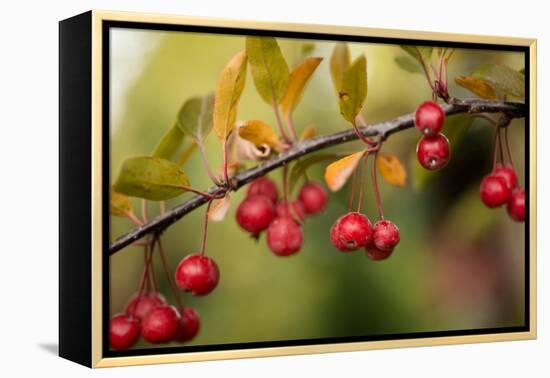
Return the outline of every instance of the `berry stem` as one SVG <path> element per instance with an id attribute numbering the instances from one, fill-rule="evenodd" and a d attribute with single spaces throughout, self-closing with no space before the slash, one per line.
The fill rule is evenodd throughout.
<path id="1" fill-rule="evenodd" d="M 498 125 L 495 132 L 495 134 L 493 146 L 493 171 L 496 167 L 497 163 L 497 150 L 498 142 L 497 142 L 499 134 L 499 130 Z"/>
<path id="2" fill-rule="evenodd" d="M 512 152 L 509 141 L 508 136 L 508 127 L 506 127 L 504 132 L 504 136 L 506 148 L 508 156 L 509 161 L 512 167 L 514 167 L 514 163 L 513 159 Z"/>
<path id="3" fill-rule="evenodd" d="M 168 266 L 162 245 L 160 236 L 156 236 L 155 240 L 158 246 L 160 256 L 163 267 L 164 272 L 169 283 L 174 298 L 177 304 L 179 309 L 183 308 L 180 296 L 174 281 L 173 282 L 172 276 L 169 271 Z"/>
<path id="4" fill-rule="evenodd" d="M 149 246 L 150 250 L 149 255 L 150 253 L 149 264 L 149 274 L 152 287 L 155 294 L 156 295 L 158 295 L 158 291 L 157 286 L 156 277 L 154 269 L 154 259 L 153 259 L 155 243 L 153 239 Z"/>
<path id="5" fill-rule="evenodd" d="M 382 220 L 384 220 L 383 207 L 381 201 L 378 185 L 377 178 L 376 166 L 376 162 L 378 151 L 374 151 L 374 156 L 372 160 L 372 166 L 371 170 L 372 180 L 374 191 L 376 201 L 378 209 L 379 217 Z"/>
<path id="6" fill-rule="evenodd" d="M 288 207 L 288 209 L 290 209 L 288 201 L 288 165 L 286 164 L 284 165 L 283 166 L 282 174 L 283 188 L 283 198 L 285 202 Z"/>
<path id="7" fill-rule="evenodd" d="M 356 186 L 357 172 L 357 166 L 354 170 L 352 180 L 351 188 L 351 192 L 349 200 L 348 208 L 348 212 L 351 212 L 355 195 Z"/>
<path id="8" fill-rule="evenodd" d="M 142 274 L 140 280 L 138 288 L 138 295 L 141 296 L 146 288 L 146 284 L 148 281 L 148 272 L 149 260 L 148 247 L 148 243 L 144 248 L 144 269 Z"/>
<path id="9" fill-rule="evenodd" d="M 501 131 L 500 127 L 498 127 L 497 132 L 498 138 L 499 152 L 501 164 L 504 164 L 504 153 L 503 146 L 502 142 Z"/>
<path id="10" fill-rule="evenodd" d="M 212 203 L 212 198 L 208 203 L 206 207 L 205 214 L 203 229 L 203 237 L 201 242 L 200 253 L 201 256 L 204 256 L 206 247 L 207 236 L 208 230 L 209 213 Z"/>
<path id="11" fill-rule="evenodd" d="M 360 176 L 359 185 L 359 192 L 358 197 L 357 212 L 361 212 L 361 208 L 363 199 L 364 183 L 364 179 L 366 167 L 366 162 L 368 158 L 369 153 L 367 151 L 361 158 Z"/>

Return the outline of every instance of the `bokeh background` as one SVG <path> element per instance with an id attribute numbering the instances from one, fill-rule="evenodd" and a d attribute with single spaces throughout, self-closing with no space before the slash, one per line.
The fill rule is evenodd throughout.
<path id="1" fill-rule="evenodd" d="M 234 212 L 243 195 L 243 190 L 232 196 L 232 207 L 224 222 L 210 224 L 207 253 L 217 261 L 222 274 L 217 290 L 205 297 L 182 296 L 183 302 L 197 309 L 201 317 L 201 332 L 189 345 L 197 345 L 304 339 L 517 326 L 524 325 L 524 225 L 510 221 L 504 209 L 488 210 L 479 200 L 479 181 L 490 170 L 494 128 L 484 120 L 456 116 L 448 118 L 444 133 L 450 138 L 453 157 L 448 166 L 439 172 L 429 173 L 419 167 L 414 154 L 418 133 L 412 130 L 395 134 L 384 144 L 383 151 L 396 154 L 406 164 L 408 179 L 406 188 L 395 188 L 379 179 L 386 218 L 396 223 L 401 230 L 401 242 L 389 260 L 374 263 L 360 251 L 345 255 L 332 248 L 328 236 L 333 221 L 347 210 L 349 186 L 331 195 L 325 214 L 308 219 L 304 227 L 305 242 L 300 253 L 289 258 L 277 258 L 267 248 L 264 236 L 257 242 L 239 228 L 234 219 Z M 244 48 L 244 37 L 190 33 L 111 29 L 111 181 L 115 180 L 123 160 L 127 157 L 150 154 L 162 134 L 173 125 L 178 109 L 187 98 L 213 91 L 219 73 L 230 57 Z M 398 46 L 377 44 L 350 44 L 353 58 L 364 52 L 367 57 L 369 91 L 363 114 L 370 124 L 414 111 L 418 103 L 432 96 L 423 76 L 403 71 L 394 62 L 395 57 L 407 55 Z M 294 115 L 294 122 L 299 131 L 314 123 L 321 135 L 349 128 L 339 114 L 336 95 L 330 77 L 328 63 L 334 42 L 315 40 L 314 49 L 307 55 L 325 57 L 313 76 Z M 110 259 L 110 314 L 121 312 L 137 287 L 143 265 L 142 248 L 128 247 Z M 164 233 L 163 242 L 172 270 L 184 256 L 198 251 L 204 214 L 203 207 L 183 218 Z M 469 93 L 452 83 L 453 76 L 468 74 L 482 63 L 504 63 L 518 70 L 524 66 L 523 53 L 459 49 L 449 63 L 450 93 L 458 97 L 472 97 Z M 238 119 L 260 119 L 275 125 L 273 113 L 257 94 L 249 72 L 246 87 L 240 101 Z M 515 120 L 509 131 L 520 183 L 524 183 L 524 120 Z M 211 184 L 196 153 L 183 167 L 195 188 L 207 188 Z M 303 59 L 302 46 L 312 41 L 278 39 L 290 67 Z M 221 163 L 221 147 L 212 134 L 207 141 L 208 158 L 214 168 Z M 373 221 L 377 215 L 370 180 L 366 180 L 364 209 Z M 111 240 L 132 228 L 128 220 L 112 217 L 111 222 Z M 158 261 L 155 269 L 161 291 L 174 302 Z M 308 170 L 310 178 L 322 180 L 324 165 Z M 337 151 L 354 151 L 360 146 L 352 144 L 336 147 Z M 188 194 L 167 202 L 168 209 L 184 200 Z M 150 216 L 158 213 L 158 204 L 150 203 Z M 280 183 L 280 170 L 269 175 Z M 136 348 L 155 347 L 140 341 Z"/>

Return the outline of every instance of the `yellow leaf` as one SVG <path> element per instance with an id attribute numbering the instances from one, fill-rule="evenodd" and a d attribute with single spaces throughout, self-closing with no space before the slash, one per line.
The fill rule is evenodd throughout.
<path id="1" fill-rule="evenodd" d="M 306 84 L 313 73 L 322 60 L 322 58 L 311 57 L 306 59 L 295 67 L 290 74 L 285 93 L 280 103 L 280 110 L 284 117 L 287 117 L 293 111 L 300 100 Z"/>
<path id="2" fill-rule="evenodd" d="M 129 197 L 125 195 L 115 191 L 116 190 L 111 189 L 110 202 L 110 214 L 114 216 L 122 217 L 126 217 L 133 214 L 133 208 L 131 203 Z"/>
<path id="3" fill-rule="evenodd" d="M 384 179 L 390 184 L 396 186 L 404 186 L 406 182 L 407 173 L 403 165 L 397 156 L 393 155 L 378 155 L 376 161 L 376 165 L 379 172 Z"/>
<path id="4" fill-rule="evenodd" d="M 247 57 L 245 51 L 241 51 L 232 57 L 220 74 L 216 87 L 213 117 L 213 127 L 218 138 L 223 142 L 229 135 L 233 129 L 235 122 L 238 102 L 242 93 L 244 87 L 246 75 Z"/>
<path id="5" fill-rule="evenodd" d="M 176 165 L 180 167 L 183 166 L 192 155 L 198 145 L 194 142 L 191 142 L 181 153 L 178 158 Z"/>
<path id="6" fill-rule="evenodd" d="M 361 158 L 364 154 L 364 150 L 356 153 L 349 155 L 332 163 L 326 167 L 325 174 L 325 180 L 330 190 L 337 191 L 342 188 L 348 179 L 352 174 L 356 168 Z"/>
<path id="7" fill-rule="evenodd" d="M 367 92 L 367 83 L 366 60 L 365 56 L 361 54 L 354 62 L 344 73 L 340 89 L 338 93 L 340 112 L 344 119 L 352 123 L 355 123 L 355 119 L 363 107 Z"/>
<path id="8" fill-rule="evenodd" d="M 272 148 L 280 146 L 281 142 L 279 138 L 275 133 L 272 128 L 261 120 L 250 120 L 245 122 L 242 126 L 238 128 L 239 136 L 247 140 L 252 143 L 256 146 L 267 145 Z"/>
<path id="9" fill-rule="evenodd" d="M 226 196 L 220 199 L 215 201 L 208 214 L 209 219 L 215 222 L 222 221 L 225 217 L 230 207 L 230 196 L 228 193 Z"/>
<path id="10" fill-rule="evenodd" d="M 331 57 L 330 66 L 331 74 L 334 85 L 337 92 L 340 90 L 344 74 L 344 73 L 348 68 L 350 64 L 350 54 L 348 46 L 346 43 L 337 43 L 334 47 Z"/>
<path id="11" fill-rule="evenodd" d="M 300 137 L 300 140 L 305 140 L 310 139 L 316 136 L 317 134 L 317 130 L 315 126 L 313 125 L 311 125 L 305 128 Z"/>
<path id="12" fill-rule="evenodd" d="M 481 98 L 486 99 L 498 99 L 498 96 L 494 88 L 488 84 L 485 80 L 470 76 L 459 76 L 455 78 L 455 82 L 459 85 L 467 89 L 473 93 Z"/>

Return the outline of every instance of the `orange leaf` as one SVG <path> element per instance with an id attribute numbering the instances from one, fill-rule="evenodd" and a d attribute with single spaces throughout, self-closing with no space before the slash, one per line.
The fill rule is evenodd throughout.
<path id="1" fill-rule="evenodd" d="M 215 202 L 209 211 L 208 216 L 211 221 L 217 222 L 222 221 L 225 217 L 230 207 L 230 196 L 228 193 L 226 196 L 218 200 L 215 200 Z"/>
<path id="2" fill-rule="evenodd" d="M 403 165 L 397 156 L 393 155 L 379 155 L 376 160 L 376 164 L 377 168 L 381 175 L 389 184 L 402 187 L 406 184 L 407 173 Z"/>
<path id="3" fill-rule="evenodd" d="M 315 126 L 313 125 L 309 125 L 311 126 L 306 127 L 301 134 L 300 139 L 301 140 L 305 140 L 310 139 L 316 136 L 317 134 L 317 130 Z"/>
<path id="4" fill-rule="evenodd" d="M 337 191 L 342 188 L 348 179 L 352 174 L 356 168 L 361 158 L 364 154 L 364 150 L 356 153 L 349 155 L 332 163 L 326 167 L 325 174 L 325 180 L 330 190 Z"/>
<path id="5" fill-rule="evenodd" d="M 294 67 L 290 75 L 285 93 L 280 103 L 280 110 L 284 117 L 287 117 L 294 109 L 300 100 L 306 84 L 313 73 L 322 60 L 322 58 L 308 58 Z"/>

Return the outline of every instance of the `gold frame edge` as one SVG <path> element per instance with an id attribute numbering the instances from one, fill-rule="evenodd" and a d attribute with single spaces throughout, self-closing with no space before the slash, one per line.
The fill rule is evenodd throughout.
<path id="1" fill-rule="evenodd" d="M 525 38 L 388 29 L 316 24 L 302 24 L 202 17 L 92 10 L 92 190 L 92 256 L 91 260 L 92 280 L 92 367 L 107 367 L 230 359 L 310 354 L 317 353 L 343 352 L 408 347 L 417 347 L 537 339 L 536 271 L 536 210 L 537 181 L 536 148 L 537 95 L 536 78 L 537 40 L 533 38 Z M 200 352 L 102 358 L 102 247 L 101 242 L 102 234 L 102 174 L 101 170 L 102 150 L 102 21 L 120 21 L 226 27 L 280 31 L 290 31 L 407 39 L 429 40 L 434 41 L 508 45 L 529 47 L 530 61 L 530 223 L 530 302 L 530 330 L 523 332 L 421 338 L 381 341 L 355 342 L 332 344 L 320 344 L 301 346 L 277 347 Z"/>

